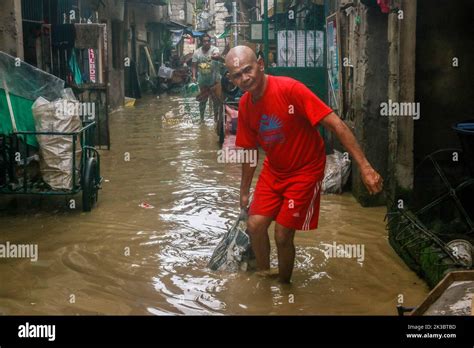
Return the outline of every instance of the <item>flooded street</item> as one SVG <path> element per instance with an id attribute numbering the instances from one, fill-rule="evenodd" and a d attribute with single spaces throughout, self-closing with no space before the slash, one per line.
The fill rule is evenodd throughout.
<path id="1" fill-rule="evenodd" d="M 386 314 L 395 315 L 398 296 L 403 295 L 406 307 L 418 305 L 428 292 L 428 287 L 406 266 L 389 245 L 384 220 L 385 208 L 362 208 L 350 194 L 322 196 L 319 230 L 296 233 L 296 264 L 291 285 L 284 285 L 251 272 L 234 274 L 210 271 L 205 266 L 220 238 L 238 214 L 240 165 L 217 163 L 217 138 L 211 118 L 203 125 L 162 117 L 172 110 L 178 111 L 183 101 L 179 96 L 143 99 L 133 107 L 111 114 L 111 151 L 102 151 L 101 171 L 105 181 L 99 195 L 98 206 L 89 213 L 83 213 L 80 204 L 74 210 L 68 209 L 69 198 L 2 198 L 0 202 L 0 242 L 38 244 L 39 259 L 36 263 L 25 259 L 0 259 L 0 314 L 147 314 L 152 315 L 175 314 L 277 314 Z M 361 244 L 365 246 L 365 259 L 360 262 L 353 258 L 327 258 L 324 253 L 325 247 L 334 243 Z M 277 267 L 274 243 L 272 239 L 272 267 Z"/>

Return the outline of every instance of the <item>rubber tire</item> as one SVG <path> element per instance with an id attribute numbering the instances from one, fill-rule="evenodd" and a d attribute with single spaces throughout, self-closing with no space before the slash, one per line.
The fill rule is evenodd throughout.
<path id="1" fill-rule="evenodd" d="M 98 196 L 98 190 L 96 186 L 97 185 L 96 181 L 97 175 L 97 160 L 94 158 L 89 158 L 86 163 L 86 166 L 84 172 L 82 188 L 82 196 L 83 212 L 90 212 L 95 202 L 97 202 Z"/>

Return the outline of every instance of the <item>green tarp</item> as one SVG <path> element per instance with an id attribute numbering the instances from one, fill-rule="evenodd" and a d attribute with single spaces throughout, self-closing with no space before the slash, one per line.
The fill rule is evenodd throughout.
<path id="1" fill-rule="evenodd" d="M 34 102 L 30 100 L 10 94 L 10 99 L 15 117 L 16 125 L 18 131 L 35 131 L 34 119 L 32 113 L 32 106 Z M 6 95 L 4 90 L 0 88 L 0 134 L 10 135 L 13 131 L 13 128 L 9 111 Z M 38 144 L 35 136 L 27 136 L 26 142 L 31 146 L 38 147 Z"/>
<path id="2" fill-rule="evenodd" d="M 18 131 L 35 131 L 35 126 L 32 111 L 32 106 L 35 100 L 41 96 L 49 101 L 53 101 L 62 97 L 64 86 L 64 81 L 50 74 L 5 53 L 0 50 L 0 134 L 9 135 L 13 133 L 13 128 L 12 121 L 7 101 L 5 89 L 9 90 L 8 91 L 16 125 Z M 30 146 L 39 147 L 35 136 L 27 136 L 26 141 Z"/>

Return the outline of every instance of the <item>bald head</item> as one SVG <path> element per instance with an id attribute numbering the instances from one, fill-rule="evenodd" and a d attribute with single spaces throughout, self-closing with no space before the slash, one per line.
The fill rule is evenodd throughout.
<path id="1" fill-rule="evenodd" d="M 257 62 L 257 58 L 255 53 L 250 47 L 244 46 L 236 46 L 230 50 L 226 56 L 225 64 L 230 71 L 233 68 L 240 67 L 246 64 L 252 64 Z"/>
<path id="2" fill-rule="evenodd" d="M 229 72 L 229 76 L 234 85 L 237 85 L 241 90 L 250 92 L 250 93 L 258 95 L 263 91 L 265 75 L 264 70 L 264 63 L 262 58 L 257 59 L 255 52 L 250 48 L 246 46 L 236 46 L 230 50 L 226 56 L 225 64 Z"/>

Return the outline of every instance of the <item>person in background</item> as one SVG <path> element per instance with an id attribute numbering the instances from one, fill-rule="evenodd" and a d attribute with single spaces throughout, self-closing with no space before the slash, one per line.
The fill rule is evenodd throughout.
<path id="1" fill-rule="evenodd" d="M 172 49 L 171 51 L 170 62 L 170 66 L 172 69 L 176 69 L 181 67 L 182 64 L 181 63 L 180 57 L 177 50 L 176 49 Z"/>
<path id="2" fill-rule="evenodd" d="M 213 89 L 220 80 L 219 66 L 219 62 L 224 60 L 223 59 L 220 54 L 219 49 L 215 46 L 211 45 L 211 38 L 208 34 L 204 34 L 201 38 L 202 46 L 194 52 L 192 60 L 192 78 L 193 82 L 197 82 L 199 84 L 200 94 L 197 99 L 200 103 L 200 116 L 201 122 L 203 122 L 207 101 L 209 97 L 213 98 L 214 114 L 215 119 L 217 118 L 219 103 L 218 99 L 213 92 Z"/>

